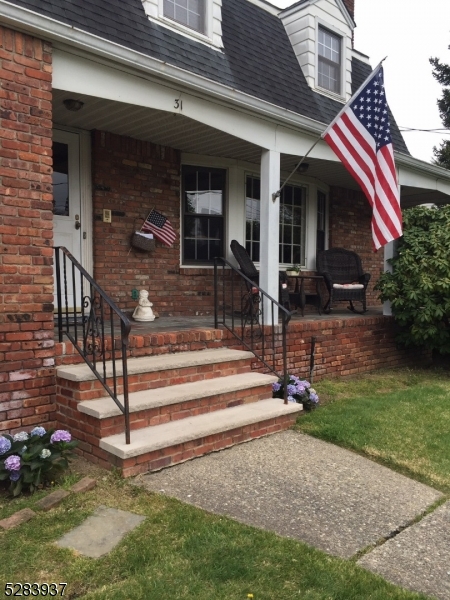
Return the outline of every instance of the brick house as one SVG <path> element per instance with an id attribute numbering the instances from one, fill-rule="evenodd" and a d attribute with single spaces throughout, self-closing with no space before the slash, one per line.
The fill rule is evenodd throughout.
<path id="1" fill-rule="evenodd" d="M 8 432 L 55 419 L 55 366 L 62 352 L 54 337 L 54 287 L 53 246 L 65 246 L 124 311 L 137 305 L 131 291 L 146 287 L 159 316 L 211 314 L 213 305 L 212 257 L 218 255 L 230 258 L 229 243 L 234 238 L 246 245 L 261 270 L 261 286 L 276 296 L 278 268 L 299 262 L 305 271 L 314 271 L 317 250 L 339 245 L 357 251 L 374 282 L 384 267 L 385 255 L 371 252 L 370 207 L 359 188 L 323 141 L 308 156 L 308 171 L 295 174 L 280 197 L 283 206 L 296 214 L 296 226 L 288 230 L 279 203 L 272 203 L 272 194 L 371 71 L 368 58 L 353 48 L 354 0 L 302 0 L 282 11 L 261 0 L 189 0 L 185 9 L 171 0 L 0 0 L 0 141 L 0 429 Z M 443 202 L 450 192 L 449 172 L 411 157 L 394 120 L 392 130 L 403 206 L 424 202 Z M 130 248 L 130 236 L 154 207 L 168 218 L 178 235 L 172 248 L 157 242 L 154 252 L 144 255 Z M 385 332 L 387 325 L 369 321 L 368 327 Z M 278 253 L 269 243 L 282 231 Z M 379 303 L 372 286 L 369 291 L 369 304 Z"/>

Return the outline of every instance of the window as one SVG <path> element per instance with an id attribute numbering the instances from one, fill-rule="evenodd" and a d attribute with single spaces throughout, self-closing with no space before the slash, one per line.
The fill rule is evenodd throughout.
<path id="1" fill-rule="evenodd" d="M 306 189 L 300 186 L 286 185 L 281 192 L 280 201 L 279 262 L 283 264 L 299 264 L 305 267 L 305 241 Z M 246 249 L 253 261 L 257 263 L 260 259 L 260 179 L 252 176 L 247 176 L 246 181 Z"/>
<path id="2" fill-rule="evenodd" d="M 321 191 L 317 191 L 317 222 L 316 245 L 316 257 L 320 251 L 325 250 L 326 223 L 326 194 Z"/>
<path id="3" fill-rule="evenodd" d="M 223 246 L 224 214 L 226 175 L 226 171 L 222 169 L 212 169 L 199 167 L 183 166 L 182 171 L 183 219 L 183 264 L 205 264 L 212 263 L 215 257 L 224 256 Z"/>
<path id="4" fill-rule="evenodd" d="M 319 27 L 318 36 L 318 85 L 323 88 L 338 94 L 341 94 L 341 78 L 340 74 L 341 68 L 341 38 L 327 30 Z"/>
<path id="5" fill-rule="evenodd" d="M 250 256 L 254 262 L 259 262 L 260 258 L 260 179 L 252 176 L 247 176 L 246 181 L 246 249 Z"/>
<path id="6" fill-rule="evenodd" d="M 204 0 L 164 0 L 164 16 L 200 33 L 205 33 L 205 5 Z"/>

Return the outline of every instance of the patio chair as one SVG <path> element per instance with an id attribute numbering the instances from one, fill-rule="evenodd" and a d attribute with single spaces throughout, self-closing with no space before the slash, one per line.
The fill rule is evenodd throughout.
<path id="1" fill-rule="evenodd" d="M 330 312 L 331 306 L 334 302 L 346 301 L 350 301 L 349 309 L 353 312 L 361 314 L 366 313 L 366 291 L 371 275 L 368 273 L 364 273 L 359 255 L 352 251 L 341 248 L 332 248 L 319 253 L 317 259 L 317 271 L 324 279 L 329 294 L 329 298 L 324 308 L 324 312 Z M 356 310 L 353 304 L 356 300 L 362 303 L 362 311 Z"/>
<path id="2" fill-rule="evenodd" d="M 245 248 L 236 240 L 231 241 L 230 248 L 234 256 L 240 267 L 240 271 L 257 285 L 259 281 L 259 273 Z M 287 285 L 287 277 L 285 273 L 280 273 L 279 278 L 279 303 L 289 311 L 289 293 Z M 254 303 L 260 303 L 260 296 L 257 288 L 253 288 L 247 281 L 246 283 L 247 291 L 253 294 L 254 299 Z"/>

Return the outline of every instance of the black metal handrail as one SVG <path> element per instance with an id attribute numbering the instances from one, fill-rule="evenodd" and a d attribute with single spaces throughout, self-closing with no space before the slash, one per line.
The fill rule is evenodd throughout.
<path id="1" fill-rule="evenodd" d="M 268 369 L 278 377 L 284 380 L 284 401 L 287 405 L 287 386 L 288 382 L 287 359 L 287 326 L 291 318 L 291 312 L 224 258 L 216 258 L 214 262 L 214 316 L 216 329 L 221 325 L 228 330 Z M 281 320 L 281 328 L 282 372 L 276 367 L 279 360 L 276 351 L 277 347 L 276 340 L 279 321 L 275 322 L 275 307 L 277 307 Z M 221 266 L 222 299 L 219 308 L 219 270 Z M 236 278 L 233 274 L 239 278 L 236 285 Z"/>
<path id="2" fill-rule="evenodd" d="M 59 340 L 61 343 L 64 335 L 69 339 L 124 415 L 126 444 L 130 444 L 130 430 L 127 355 L 128 340 L 131 327 L 130 321 L 74 257 L 65 247 L 54 247 L 55 255 L 57 310 Z M 119 399 L 117 378 L 120 374 L 116 364 L 120 357 L 122 365 L 123 393 L 123 404 Z M 109 349 L 106 341 L 109 336 L 111 340 Z M 107 362 L 111 363 L 111 370 L 107 369 Z M 115 335 L 120 323 L 120 334 Z M 112 379 L 112 388 L 107 382 Z"/>

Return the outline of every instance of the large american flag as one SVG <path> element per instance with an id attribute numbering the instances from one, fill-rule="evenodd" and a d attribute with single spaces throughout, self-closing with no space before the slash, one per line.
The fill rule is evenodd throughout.
<path id="1" fill-rule="evenodd" d="M 147 217 L 141 229 L 141 231 L 148 233 L 152 233 L 157 239 L 168 246 L 172 246 L 176 238 L 176 234 L 169 220 L 163 215 L 154 209 L 153 209 Z"/>
<path id="2" fill-rule="evenodd" d="M 372 208 L 372 237 L 375 250 L 402 235 L 402 218 L 400 206 L 400 196 L 394 160 L 389 113 L 384 87 L 383 68 L 379 65 L 325 131 L 322 136 L 362 188 Z"/>

